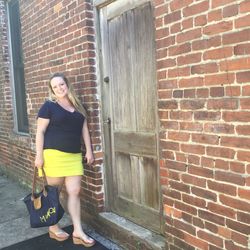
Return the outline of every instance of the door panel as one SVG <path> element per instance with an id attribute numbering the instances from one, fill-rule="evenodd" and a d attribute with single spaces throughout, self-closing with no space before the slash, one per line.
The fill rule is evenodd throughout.
<path id="1" fill-rule="evenodd" d="M 161 211 L 159 199 L 159 180 L 157 143 L 156 100 L 155 42 L 152 8 L 150 2 L 129 0 L 119 0 L 102 8 L 100 12 L 102 52 L 104 65 L 103 70 L 105 76 L 109 76 L 110 82 L 103 87 L 104 91 L 104 106 L 109 105 L 104 109 L 103 113 L 111 118 L 111 123 L 108 129 L 104 126 L 104 133 L 106 144 L 106 148 L 105 153 L 110 160 L 108 168 L 108 189 L 110 200 L 110 207 L 112 211 L 125 217 L 145 227 L 152 229 L 156 231 L 160 231 L 160 223 Z M 138 5 L 139 1 L 144 4 Z"/>

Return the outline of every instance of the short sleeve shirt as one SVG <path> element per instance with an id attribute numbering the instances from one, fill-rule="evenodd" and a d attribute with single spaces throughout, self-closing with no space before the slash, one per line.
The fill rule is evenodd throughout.
<path id="1" fill-rule="evenodd" d="M 66 110 L 57 103 L 50 101 L 46 101 L 40 109 L 38 113 L 38 117 L 48 119 L 50 120 L 44 136 L 44 149 L 54 149 L 59 150 L 64 152 L 75 153 L 81 153 L 81 138 L 83 125 L 85 117 L 81 113 L 77 111 L 71 112 Z"/>

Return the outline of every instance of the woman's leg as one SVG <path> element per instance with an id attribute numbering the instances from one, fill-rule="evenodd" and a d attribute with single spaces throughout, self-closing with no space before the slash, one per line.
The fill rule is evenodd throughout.
<path id="1" fill-rule="evenodd" d="M 48 177 L 47 175 L 47 181 L 49 185 L 53 186 L 57 186 L 59 190 L 59 192 L 60 192 L 64 183 L 65 177 Z M 49 227 L 49 231 L 56 234 L 58 238 L 62 238 L 62 239 L 69 236 L 67 233 L 61 230 L 58 224 L 56 224 L 54 225 Z"/>
<path id="2" fill-rule="evenodd" d="M 73 224 L 74 229 L 73 232 L 73 237 L 77 237 L 84 240 L 86 243 L 90 244 L 94 243 L 94 240 L 88 237 L 83 231 L 81 223 L 81 215 L 80 200 L 81 182 L 82 176 L 67 176 L 69 177 L 65 177 L 65 184 L 68 195 L 68 208 Z"/>

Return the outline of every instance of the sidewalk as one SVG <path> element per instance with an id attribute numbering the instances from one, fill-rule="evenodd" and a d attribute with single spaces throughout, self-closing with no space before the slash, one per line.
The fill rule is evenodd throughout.
<path id="1" fill-rule="evenodd" d="M 73 249 L 86 249 L 83 247 L 75 246 L 70 239 L 62 243 L 56 241 L 49 238 L 47 228 L 38 228 L 34 229 L 30 228 L 28 212 L 22 198 L 28 194 L 32 190 L 26 190 L 13 181 L 8 179 L 0 173 L 0 249 L 9 250 L 26 250 L 40 249 L 47 250 L 66 249 L 64 250 Z M 105 249 L 121 250 L 122 249 L 110 241 L 97 234 L 95 231 L 88 228 L 83 224 L 84 231 L 95 239 L 97 243 L 95 247 L 89 248 L 98 250 Z M 61 228 L 67 227 L 66 230 L 70 233 L 72 229 L 71 222 L 69 217 L 66 213 L 60 223 Z"/>

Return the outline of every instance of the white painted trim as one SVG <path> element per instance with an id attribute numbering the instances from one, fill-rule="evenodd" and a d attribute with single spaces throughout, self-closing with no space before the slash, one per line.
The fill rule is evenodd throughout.
<path id="1" fill-rule="evenodd" d="M 14 132 L 18 133 L 19 132 L 18 130 L 17 113 L 16 103 L 15 92 L 14 76 L 13 72 L 14 72 L 13 62 L 12 58 L 13 58 L 12 53 L 12 49 L 11 36 L 10 27 L 9 12 L 8 2 L 9 2 L 8 0 L 6 3 L 6 9 L 7 21 L 8 29 L 7 27 L 8 32 L 8 36 L 7 38 L 8 42 L 8 46 L 10 66 L 10 81 L 12 97 L 13 116 L 14 130 Z"/>
<path id="2" fill-rule="evenodd" d="M 118 0 L 112 3 L 107 6 L 107 16 L 108 20 L 110 20 L 118 16 L 119 16 L 123 13 L 132 9 L 134 9 L 139 6 L 144 4 L 150 2 L 150 0 Z"/>

